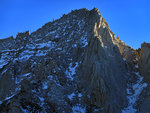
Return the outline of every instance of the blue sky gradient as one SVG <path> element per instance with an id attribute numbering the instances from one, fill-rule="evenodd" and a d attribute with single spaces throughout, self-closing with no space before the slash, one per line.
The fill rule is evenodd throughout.
<path id="1" fill-rule="evenodd" d="M 86 8 L 90 10 L 95 7 L 99 9 L 102 15 L 108 23 L 111 29 L 116 35 L 117 36 L 128 45 L 136 49 L 139 47 L 142 42 L 150 42 L 150 35 L 149 37 L 150 29 L 150 1 L 148 0 L 0 0 L 0 39 L 5 38 L 6 38 L 12 35 L 14 36 L 19 32 L 23 32 L 28 30 L 31 32 L 35 31 L 46 23 L 53 20 L 53 19 L 57 19 L 61 17 L 64 13 L 66 14 L 75 9 Z"/>

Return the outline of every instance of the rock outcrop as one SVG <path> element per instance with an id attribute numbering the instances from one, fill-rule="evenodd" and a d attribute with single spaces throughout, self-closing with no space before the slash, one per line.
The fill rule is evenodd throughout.
<path id="1" fill-rule="evenodd" d="M 150 76 L 149 78 L 150 72 L 150 44 L 145 42 L 141 44 L 141 48 L 137 50 L 139 60 L 138 64 L 139 66 L 139 70 L 140 74 L 144 77 L 144 82 L 145 80 L 148 84 L 145 91 L 143 93 L 142 91 L 142 95 L 141 93 L 142 97 L 144 97 L 139 103 L 139 112 L 144 113 L 146 113 L 150 111 L 150 105 L 149 107 L 150 103 L 149 105 L 150 101 L 150 92 L 149 94 L 150 90 L 150 84 L 149 86 L 150 82 Z"/>
<path id="2" fill-rule="evenodd" d="M 116 38 L 110 30 L 108 25 L 99 13 L 97 13 L 98 9 L 93 9 L 90 16 L 90 20 L 87 25 L 92 25 L 91 29 L 89 29 L 88 33 L 89 37 L 88 45 L 86 48 L 82 62 L 82 63 L 79 68 L 79 77 L 81 78 L 80 82 L 82 89 L 83 95 L 85 99 L 89 105 L 89 112 L 91 110 L 91 106 L 95 106 L 96 108 L 103 109 L 101 112 L 121 112 L 120 108 L 127 102 L 125 97 L 126 85 L 126 79 L 124 79 L 126 75 L 126 71 L 125 63 L 119 51 L 119 49 L 116 43 L 117 43 Z"/>
<path id="3" fill-rule="evenodd" d="M 145 77 L 145 78 L 149 78 L 150 72 L 150 44 L 148 43 L 142 43 L 141 46 L 140 54 L 139 61 L 140 71 L 141 75 Z"/>
<path id="4" fill-rule="evenodd" d="M 136 66 L 138 62 L 138 58 L 140 58 L 139 65 L 143 68 L 140 68 L 141 74 L 146 75 L 149 73 L 148 67 L 143 65 L 145 62 L 150 63 L 145 59 L 145 55 L 149 57 L 147 52 L 148 48 L 143 45 L 140 53 L 128 46 L 118 38 L 115 35 L 109 28 L 108 24 L 102 16 L 97 8 L 95 8 L 90 11 L 86 9 L 75 10 L 68 14 L 63 16 L 59 19 L 48 23 L 36 31 L 30 34 L 29 31 L 23 33 L 19 33 L 15 40 L 13 37 L 1 40 L 0 41 L 0 111 L 3 112 L 19 113 L 30 112 L 41 112 L 46 113 L 56 112 L 60 113 L 64 112 L 66 113 L 70 112 L 95 113 L 121 113 L 129 104 L 129 108 L 125 109 L 127 111 L 136 106 L 135 103 L 128 103 L 129 99 L 133 95 L 137 100 L 137 93 L 135 97 L 134 92 L 130 93 L 129 89 L 136 90 L 139 88 L 130 87 L 134 84 L 139 83 L 143 85 L 142 89 L 147 86 L 142 84 L 142 80 L 138 74 L 138 67 Z M 141 53 L 140 57 L 137 56 Z"/>

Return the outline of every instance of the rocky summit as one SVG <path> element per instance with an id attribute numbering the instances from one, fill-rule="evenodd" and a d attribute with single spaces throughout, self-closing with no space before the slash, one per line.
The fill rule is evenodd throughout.
<path id="1" fill-rule="evenodd" d="M 23 33 L 19 33 L 15 38 L 11 37 L 0 40 L 0 112 L 3 113 L 137 113 L 146 113 L 150 112 L 150 99 L 149 95 L 150 87 L 150 44 L 144 42 L 140 49 L 136 50 L 127 45 L 123 42 L 111 31 L 108 24 L 102 16 L 98 9 L 95 8 L 91 10 L 81 9 L 72 11 L 66 15 L 64 14 L 60 19 L 47 23 L 35 32 L 31 33 L 27 31 Z"/>

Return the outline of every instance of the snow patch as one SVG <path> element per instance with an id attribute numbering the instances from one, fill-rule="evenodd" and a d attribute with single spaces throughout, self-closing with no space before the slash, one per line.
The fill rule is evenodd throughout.
<path id="1" fill-rule="evenodd" d="M 51 48 L 49 47 L 53 48 L 54 46 L 53 42 L 52 41 L 48 41 L 50 42 L 36 44 L 37 48 L 40 49 L 46 47 Z"/>
<path id="2" fill-rule="evenodd" d="M 44 90 L 48 89 L 48 86 L 46 81 L 44 84 L 43 82 L 43 88 Z"/>
<path id="3" fill-rule="evenodd" d="M 2 66 L 5 66 L 8 62 L 8 61 L 1 58 L 0 61 L 0 69 L 4 67 Z"/>
<path id="4" fill-rule="evenodd" d="M 72 109 L 73 113 L 86 113 L 86 107 L 82 107 L 80 104 L 76 104 L 78 105 L 72 107 Z"/>
<path id="5" fill-rule="evenodd" d="M 58 48 L 55 50 L 62 50 L 62 48 Z"/>
<path id="6" fill-rule="evenodd" d="M 38 97 L 41 102 L 41 106 L 42 106 L 46 103 L 44 101 L 46 100 L 42 97 L 38 96 Z"/>
<path id="7" fill-rule="evenodd" d="M 143 81 L 142 83 L 143 77 L 142 78 L 138 72 L 135 72 L 135 73 L 138 77 L 138 79 L 136 83 L 132 85 L 132 89 L 127 89 L 127 94 L 128 94 L 127 98 L 129 102 L 129 103 L 128 107 L 123 110 L 122 109 L 122 113 L 135 113 L 137 110 L 133 107 L 135 106 L 137 101 L 139 98 L 138 98 L 144 88 L 147 87 L 147 83 L 143 83 Z M 134 93 L 130 92 L 130 90 L 134 90 Z"/>
<path id="8" fill-rule="evenodd" d="M 27 60 L 33 55 L 25 55 L 21 57 L 20 56 L 18 60 Z"/>
<path id="9" fill-rule="evenodd" d="M 75 98 L 75 93 L 73 92 L 72 94 L 68 95 L 68 98 L 71 100 L 73 100 L 74 96 Z"/>
<path id="10" fill-rule="evenodd" d="M 46 34 L 45 36 L 48 36 L 52 34 L 56 33 L 56 29 L 55 31 L 52 31 Z"/>
<path id="11" fill-rule="evenodd" d="M 30 77 L 28 76 L 32 73 L 25 73 L 27 74 L 17 75 L 15 79 L 15 83 L 18 84 L 23 80 L 25 80 L 23 79 L 28 77 L 29 79 L 31 76 Z"/>
<path id="12" fill-rule="evenodd" d="M 138 65 L 135 65 L 135 68 L 139 68 Z"/>
<path id="13" fill-rule="evenodd" d="M 86 36 L 83 37 L 82 35 L 81 39 L 82 47 L 86 47 L 88 44 L 86 37 Z"/>
<path id="14" fill-rule="evenodd" d="M 104 110 L 104 107 L 96 109 L 93 111 L 96 112 L 96 113 L 101 111 Z"/>
<path id="15" fill-rule="evenodd" d="M 106 49 L 109 47 L 105 46 L 103 47 Z"/>
<path id="16" fill-rule="evenodd" d="M 2 72 L 1 76 L 2 75 L 5 73 L 6 73 L 7 69 L 6 69 Z"/>
<path id="17" fill-rule="evenodd" d="M 32 73 L 27 73 L 25 74 L 21 75 L 25 77 L 26 77 L 30 75 Z"/>
<path id="18" fill-rule="evenodd" d="M 76 62 L 74 67 L 72 67 L 72 63 L 70 63 L 68 71 L 67 69 L 66 72 L 67 77 L 71 79 L 72 81 L 74 79 L 73 76 L 74 75 L 77 73 L 75 72 L 77 67 L 78 67 L 78 62 Z"/>
<path id="19" fill-rule="evenodd" d="M 49 74 L 48 79 L 53 81 L 56 85 L 62 87 L 58 81 L 60 81 L 55 77 L 54 79 L 54 75 L 50 75 Z"/>
<path id="20" fill-rule="evenodd" d="M 38 50 L 36 54 L 36 56 L 45 56 L 47 53 L 44 51 Z"/>
<path id="21" fill-rule="evenodd" d="M 32 56 L 34 55 L 32 54 L 36 53 L 34 51 L 26 50 L 24 51 L 20 54 L 20 57 L 15 59 L 16 60 L 27 60 Z"/>
<path id="22" fill-rule="evenodd" d="M 35 49 L 35 45 L 31 44 L 29 44 L 25 46 L 29 49 Z"/>
<path id="23" fill-rule="evenodd" d="M 30 112 L 26 109 L 24 109 L 21 105 L 20 109 L 21 109 L 23 113 L 28 113 Z"/>
<path id="24" fill-rule="evenodd" d="M 16 94 L 14 94 L 10 96 L 5 98 L 4 100 L 0 101 L 0 105 L 1 104 L 5 101 L 10 99 L 14 97 Z"/>
<path id="25" fill-rule="evenodd" d="M 77 44 L 73 44 L 72 47 L 77 47 Z"/>
<path id="26" fill-rule="evenodd" d="M 44 99 L 43 97 L 39 97 L 40 101 L 42 101 L 43 103 Z"/>
<path id="27" fill-rule="evenodd" d="M 8 49 L 6 50 L 1 50 L 1 52 L 12 52 L 17 50 L 15 49 L 10 49 L 12 50 Z"/>
<path id="28" fill-rule="evenodd" d="M 82 96 L 82 94 L 80 93 L 78 93 L 78 97 L 81 98 Z"/>
<path id="29" fill-rule="evenodd" d="M 126 58 L 123 58 L 123 61 L 126 61 Z"/>

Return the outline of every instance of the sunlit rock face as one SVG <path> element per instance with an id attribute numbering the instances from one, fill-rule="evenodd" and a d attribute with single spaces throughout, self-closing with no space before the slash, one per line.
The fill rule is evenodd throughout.
<path id="1" fill-rule="evenodd" d="M 142 79 L 138 73 L 138 69 L 137 65 L 138 61 L 138 56 L 136 51 L 132 48 L 128 46 L 118 38 L 115 35 L 110 29 L 107 23 L 97 8 L 95 8 L 90 11 L 86 9 L 75 10 L 66 15 L 64 14 L 60 19 L 47 23 L 43 27 L 32 33 L 28 31 L 17 35 L 15 39 L 12 37 L 0 40 L 0 111 L 5 112 L 20 113 L 37 112 L 50 113 L 55 112 L 61 113 L 63 112 L 68 113 L 72 112 L 74 113 L 79 112 L 83 113 L 87 112 L 100 113 L 113 113 L 128 112 L 128 110 L 136 111 L 134 108 L 137 100 L 142 90 L 146 85 L 142 83 Z M 134 85 L 138 85 L 142 84 L 141 88 Z M 140 90 L 138 94 L 136 90 Z"/>
<path id="2" fill-rule="evenodd" d="M 102 112 L 121 112 L 121 108 L 126 102 L 125 94 L 126 90 L 126 79 L 124 79 L 127 73 L 126 66 L 125 68 L 125 63 L 121 54 L 120 53 L 117 43 L 118 43 L 116 38 L 114 34 L 110 30 L 108 25 L 102 17 L 97 11 L 98 10 L 94 9 L 91 12 L 89 24 L 93 26 L 89 31 L 90 35 L 88 45 L 85 50 L 84 59 L 83 57 L 82 63 L 79 68 L 79 78 L 80 78 L 79 82 L 83 93 L 83 97 L 88 104 L 88 108 L 89 112 L 94 110 L 90 106 L 94 106 Z"/>

